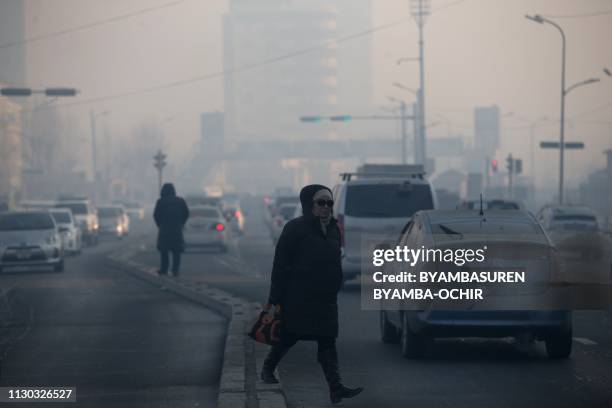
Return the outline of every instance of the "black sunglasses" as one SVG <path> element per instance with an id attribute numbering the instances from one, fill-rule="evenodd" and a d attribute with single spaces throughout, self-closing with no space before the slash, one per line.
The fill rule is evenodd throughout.
<path id="1" fill-rule="evenodd" d="M 331 208 L 332 207 L 333 207 L 334 202 L 333 200 L 329 200 L 319 199 L 314 201 L 316 205 L 320 207 L 324 207 L 326 205 Z"/>

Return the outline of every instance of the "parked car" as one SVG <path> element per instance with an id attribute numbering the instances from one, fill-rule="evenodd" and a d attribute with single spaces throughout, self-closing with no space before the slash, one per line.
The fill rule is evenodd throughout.
<path id="1" fill-rule="evenodd" d="M 90 245 L 94 245 L 98 243 L 99 221 L 96 209 L 88 199 L 83 198 L 81 199 L 72 199 L 60 200 L 55 204 L 55 208 L 66 208 L 71 210 L 78 226 L 81 230 L 83 240 Z"/>
<path id="2" fill-rule="evenodd" d="M 516 210 L 525 209 L 525 205 L 520 201 L 516 200 L 502 199 L 487 199 L 482 201 L 483 210 Z M 466 200 L 459 204 L 458 209 L 467 210 L 480 210 L 480 199 L 472 199 L 470 200 Z"/>
<path id="3" fill-rule="evenodd" d="M 98 209 L 98 214 L 100 226 L 100 234 L 108 235 L 112 235 L 119 239 L 125 237 L 129 231 L 129 220 L 122 206 L 100 206 Z"/>
<path id="4" fill-rule="evenodd" d="M 559 270 L 555 247 L 533 215 L 523 210 L 486 211 L 485 219 L 472 211 L 457 211 L 431 210 L 417 212 L 404 228 L 395 244 L 411 248 L 460 249 L 482 248 L 486 245 L 486 265 L 475 262 L 463 264 L 460 270 L 517 270 L 512 268 L 522 268 L 532 282 L 563 282 L 565 278 Z M 428 310 L 381 310 L 380 316 L 381 341 L 389 343 L 400 342 L 402 355 L 408 358 L 421 357 L 428 341 L 436 337 L 501 337 L 530 335 L 533 340 L 544 340 L 549 358 L 566 358 L 570 355 L 572 346 L 572 316 L 569 310 L 438 310 L 432 307 Z M 531 299 L 540 299 L 547 294 L 548 286 L 526 285 L 513 290 L 510 301 L 519 303 L 521 295 Z M 431 270 L 432 265 L 419 260 L 414 266 L 401 265 L 409 270 Z M 494 297 L 498 289 L 500 298 L 509 286 L 501 286 L 488 295 Z M 439 270 L 446 265 L 433 264 Z"/>
<path id="5" fill-rule="evenodd" d="M 218 248 L 220 252 L 227 252 L 227 240 L 226 236 L 227 230 L 224 218 L 220 210 L 217 206 L 195 206 L 190 208 L 190 216 L 184 230 L 185 249 L 200 247 L 209 247 Z"/>
<path id="6" fill-rule="evenodd" d="M 63 241 L 63 245 L 66 253 L 75 254 L 80 254 L 82 250 L 82 244 L 81 231 L 78 227 L 70 209 L 52 209 L 49 210 L 57 226 Z"/>
<path id="7" fill-rule="evenodd" d="M 0 213 L 0 271 L 12 267 L 36 267 L 45 266 L 52 267 L 55 272 L 62 272 L 64 268 L 64 250 L 61 237 L 54 219 L 48 211 L 17 211 Z"/>
<path id="8" fill-rule="evenodd" d="M 301 213 L 301 205 L 291 204 L 284 204 L 279 207 L 277 211 L 277 215 L 273 219 L 271 227 L 271 233 L 273 242 L 276 246 L 276 244 L 285 225 L 287 221 L 295 218 L 296 208 L 300 206 L 300 215 Z"/>
<path id="9" fill-rule="evenodd" d="M 333 188 L 334 204 L 333 210 L 341 231 L 343 256 L 342 267 L 345 279 L 350 279 L 360 275 L 362 263 L 362 238 L 369 234 L 387 235 L 393 240 L 408 220 L 416 211 L 436 208 L 436 200 L 433 188 L 425 177 L 421 166 L 382 166 L 362 168 L 360 172 L 342 174 L 342 181 Z"/>

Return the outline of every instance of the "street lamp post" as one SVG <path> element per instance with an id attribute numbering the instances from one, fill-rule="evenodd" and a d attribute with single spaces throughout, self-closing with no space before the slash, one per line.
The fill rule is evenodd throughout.
<path id="1" fill-rule="evenodd" d="M 388 97 L 389 101 L 396 103 L 399 103 L 400 109 L 400 120 L 401 142 L 401 164 L 407 164 L 406 149 L 407 140 L 406 127 L 406 103 L 402 100 L 392 97 Z"/>
<path id="2" fill-rule="evenodd" d="M 92 167 L 92 175 L 94 187 L 94 196 L 97 192 L 98 184 L 97 154 L 96 124 L 95 121 L 97 117 L 105 116 L 109 114 L 109 111 L 105 111 L 96 113 L 92 110 L 90 112 L 91 140 Z"/>
<path id="3" fill-rule="evenodd" d="M 566 89 L 565 84 L 566 56 L 566 38 L 563 29 L 556 23 L 540 15 L 531 16 L 529 15 L 524 16 L 530 20 L 541 24 L 546 23 L 551 25 L 557 29 L 561 35 L 562 43 L 561 79 L 560 133 L 560 141 L 559 148 L 560 152 L 559 173 L 559 189 L 558 193 L 559 197 L 559 204 L 563 204 L 564 198 L 564 165 L 565 143 L 564 127 L 565 117 L 565 97 L 570 91 L 579 86 L 585 85 L 600 81 L 596 78 L 593 78 L 577 83 Z"/>

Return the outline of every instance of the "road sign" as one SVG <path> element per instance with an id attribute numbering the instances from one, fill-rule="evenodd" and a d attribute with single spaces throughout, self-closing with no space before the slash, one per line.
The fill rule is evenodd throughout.
<path id="1" fill-rule="evenodd" d="M 540 144 L 540 148 L 547 149 L 559 149 L 561 143 L 557 142 L 541 142 Z M 584 143 L 582 142 L 565 142 L 564 145 L 565 149 L 583 149 L 584 147 Z"/>

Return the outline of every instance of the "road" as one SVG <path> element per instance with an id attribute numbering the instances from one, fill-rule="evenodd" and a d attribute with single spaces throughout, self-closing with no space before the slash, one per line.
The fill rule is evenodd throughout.
<path id="1" fill-rule="evenodd" d="M 338 342 L 342 373 L 348 385 L 365 385 L 366 391 L 359 397 L 344 404 L 351 407 L 394 406 L 445 407 L 612 407 L 612 389 L 609 385 L 612 362 L 612 313 L 602 311 L 581 311 L 574 314 L 574 349 L 571 359 L 564 361 L 548 361 L 542 345 L 520 346 L 509 340 L 438 340 L 422 361 L 401 359 L 399 346 L 382 344 L 379 338 L 377 312 L 361 311 L 359 286 L 349 283 L 339 298 L 341 330 Z M 258 302 L 266 301 L 273 250 L 258 200 L 244 203 L 248 215 L 245 236 L 234 238 L 229 252 L 225 254 L 208 251 L 186 254 L 182 279 L 206 283 Z M 330 406 L 322 373 L 316 361 L 316 344 L 303 342 L 295 346 L 281 364 L 281 374 L 290 407 Z M 153 241 L 149 238 L 138 257 L 140 262 L 157 264 L 157 255 L 152 248 Z"/>
<path id="2" fill-rule="evenodd" d="M 0 386 L 77 386 L 77 407 L 215 407 L 225 338 L 226 321 L 215 313 L 107 266 L 104 261 L 106 253 L 144 240 L 136 231 L 122 242 L 108 240 L 93 248 L 86 248 L 81 256 L 67 259 L 65 272 L 5 272 L 0 277 L 1 287 L 17 286 L 11 309 L 12 318 L 0 326 L 0 355 L 2 359 L 2 374 Z M 25 404 L 10 404 L 21 408 Z"/>

